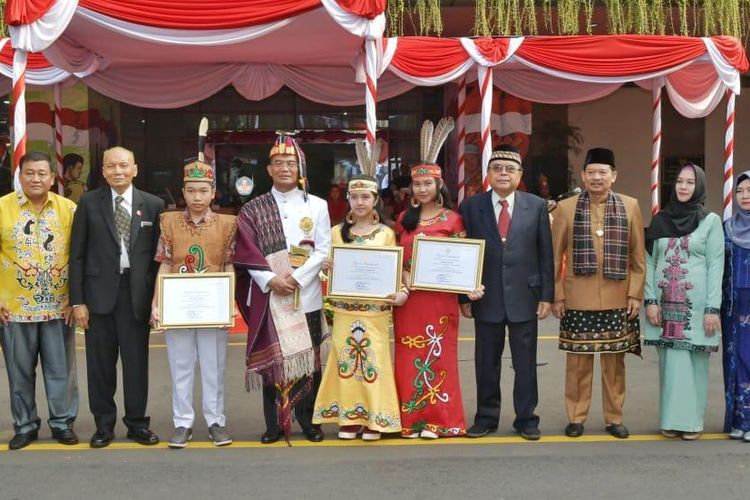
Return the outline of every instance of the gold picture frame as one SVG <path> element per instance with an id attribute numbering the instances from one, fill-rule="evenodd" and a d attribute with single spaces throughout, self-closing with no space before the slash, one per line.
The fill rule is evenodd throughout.
<path id="1" fill-rule="evenodd" d="M 333 264 L 328 276 L 328 297 L 340 299 L 367 300 L 381 301 L 386 299 L 389 294 L 398 292 L 401 288 L 402 282 L 403 248 L 391 246 L 360 246 L 348 244 L 333 244 L 330 250 L 330 254 Z M 339 268 L 337 271 L 337 254 L 339 258 Z"/>
<path id="2" fill-rule="evenodd" d="M 413 245 L 413 255 L 410 276 L 410 287 L 417 290 L 436 291 L 467 294 L 477 289 L 481 286 L 484 259 L 485 241 L 480 239 L 416 236 Z"/>

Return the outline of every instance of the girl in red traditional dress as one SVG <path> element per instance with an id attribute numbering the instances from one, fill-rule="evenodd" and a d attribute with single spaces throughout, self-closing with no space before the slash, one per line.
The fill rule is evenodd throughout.
<path id="1" fill-rule="evenodd" d="M 458 356 L 459 307 L 456 293 L 411 290 L 407 301 L 403 306 L 395 308 L 394 316 L 395 330 L 395 375 L 400 404 L 402 431 L 402 437 L 435 439 L 441 436 L 461 436 L 465 434 L 465 422 L 459 381 Z M 441 137 L 452 129 L 452 120 L 443 120 L 433 134 L 423 132 L 422 137 L 431 140 L 431 146 L 422 144 L 422 163 L 411 169 L 412 189 L 411 207 L 399 216 L 395 229 L 399 237 L 399 243 L 404 249 L 404 283 L 409 285 L 414 238 L 420 235 L 435 237 L 466 237 L 461 216 L 450 209 L 450 198 L 441 176 L 441 167 L 434 163 L 442 142 Z M 470 299 L 477 300 L 483 296 L 483 288 L 469 295 Z"/>

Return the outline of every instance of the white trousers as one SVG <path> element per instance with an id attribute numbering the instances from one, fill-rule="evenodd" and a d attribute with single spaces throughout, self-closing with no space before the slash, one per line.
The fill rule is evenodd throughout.
<path id="1" fill-rule="evenodd" d="M 165 333 L 168 357 L 172 379 L 173 426 L 192 428 L 195 420 L 193 404 L 194 381 L 197 361 L 200 366 L 202 387 L 203 413 L 208 426 L 215 424 L 225 427 L 224 400 L 224 382 L 227 348 L 227 330 L 215 328 L 204 328 L 200 329 L 181 329 L 169 330 Z"/>

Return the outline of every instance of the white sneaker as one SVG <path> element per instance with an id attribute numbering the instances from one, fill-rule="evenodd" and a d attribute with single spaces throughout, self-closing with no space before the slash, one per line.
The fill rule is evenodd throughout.
<path id="1" fill-rule="evenodd" d="M 407 439 L 415 439 L 420 437 L 420 433 L 418 432 L 412 432 L 414 433 L 406 434 L 401 434 L 401 437 Z"/>
<path id="2" fill-rule="evenodd" d="M 743 438 L 745 442 L 750 442 L 750 432 L 745 432 Z"/>
<path id="3" fill-rule="evenodd" d="M 438 439 L 439 435 L 436 433 L 427 429 L 423 429 L 420 434 L 420 437 L 424 439 Z"/>
<path id="4" fill-rule="evenodd" d="M 356 425 L 351 426 L 340 426 L 338 433 L 338 438 L 344 440 L 351 440 L 356 439 L 358 435 L 361 431 L 363 427 Z"/>
<path id="5" fill-rule="evenodd" d="M 362 435 L 362 440 L 367 441 L 376 441 L 381 439 L 381 433 L 378 431 L 371 430 L 366 428 Z"/>
<path id="6" fill-rule="evenodd" d="M 732 429 L 730 433 L 729 432 L 729 437 L 730 439 L 739 440 L 743 439 L 745 432 L 740 429 Z"/>

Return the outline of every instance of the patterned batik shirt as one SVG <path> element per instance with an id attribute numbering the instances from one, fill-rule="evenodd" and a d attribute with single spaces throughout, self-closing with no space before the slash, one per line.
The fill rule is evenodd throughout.
<path id="1" fill-rule="evenodd" d="M 8 308 L 11 322 L 38 322 L 62 318 L 68 302 L 68 278 L 69 246 L 75 203 L 51 192 L 42 208 L 37 212 L 23 193 L 14 192 L 0 198 L 0 301 Z"/>

